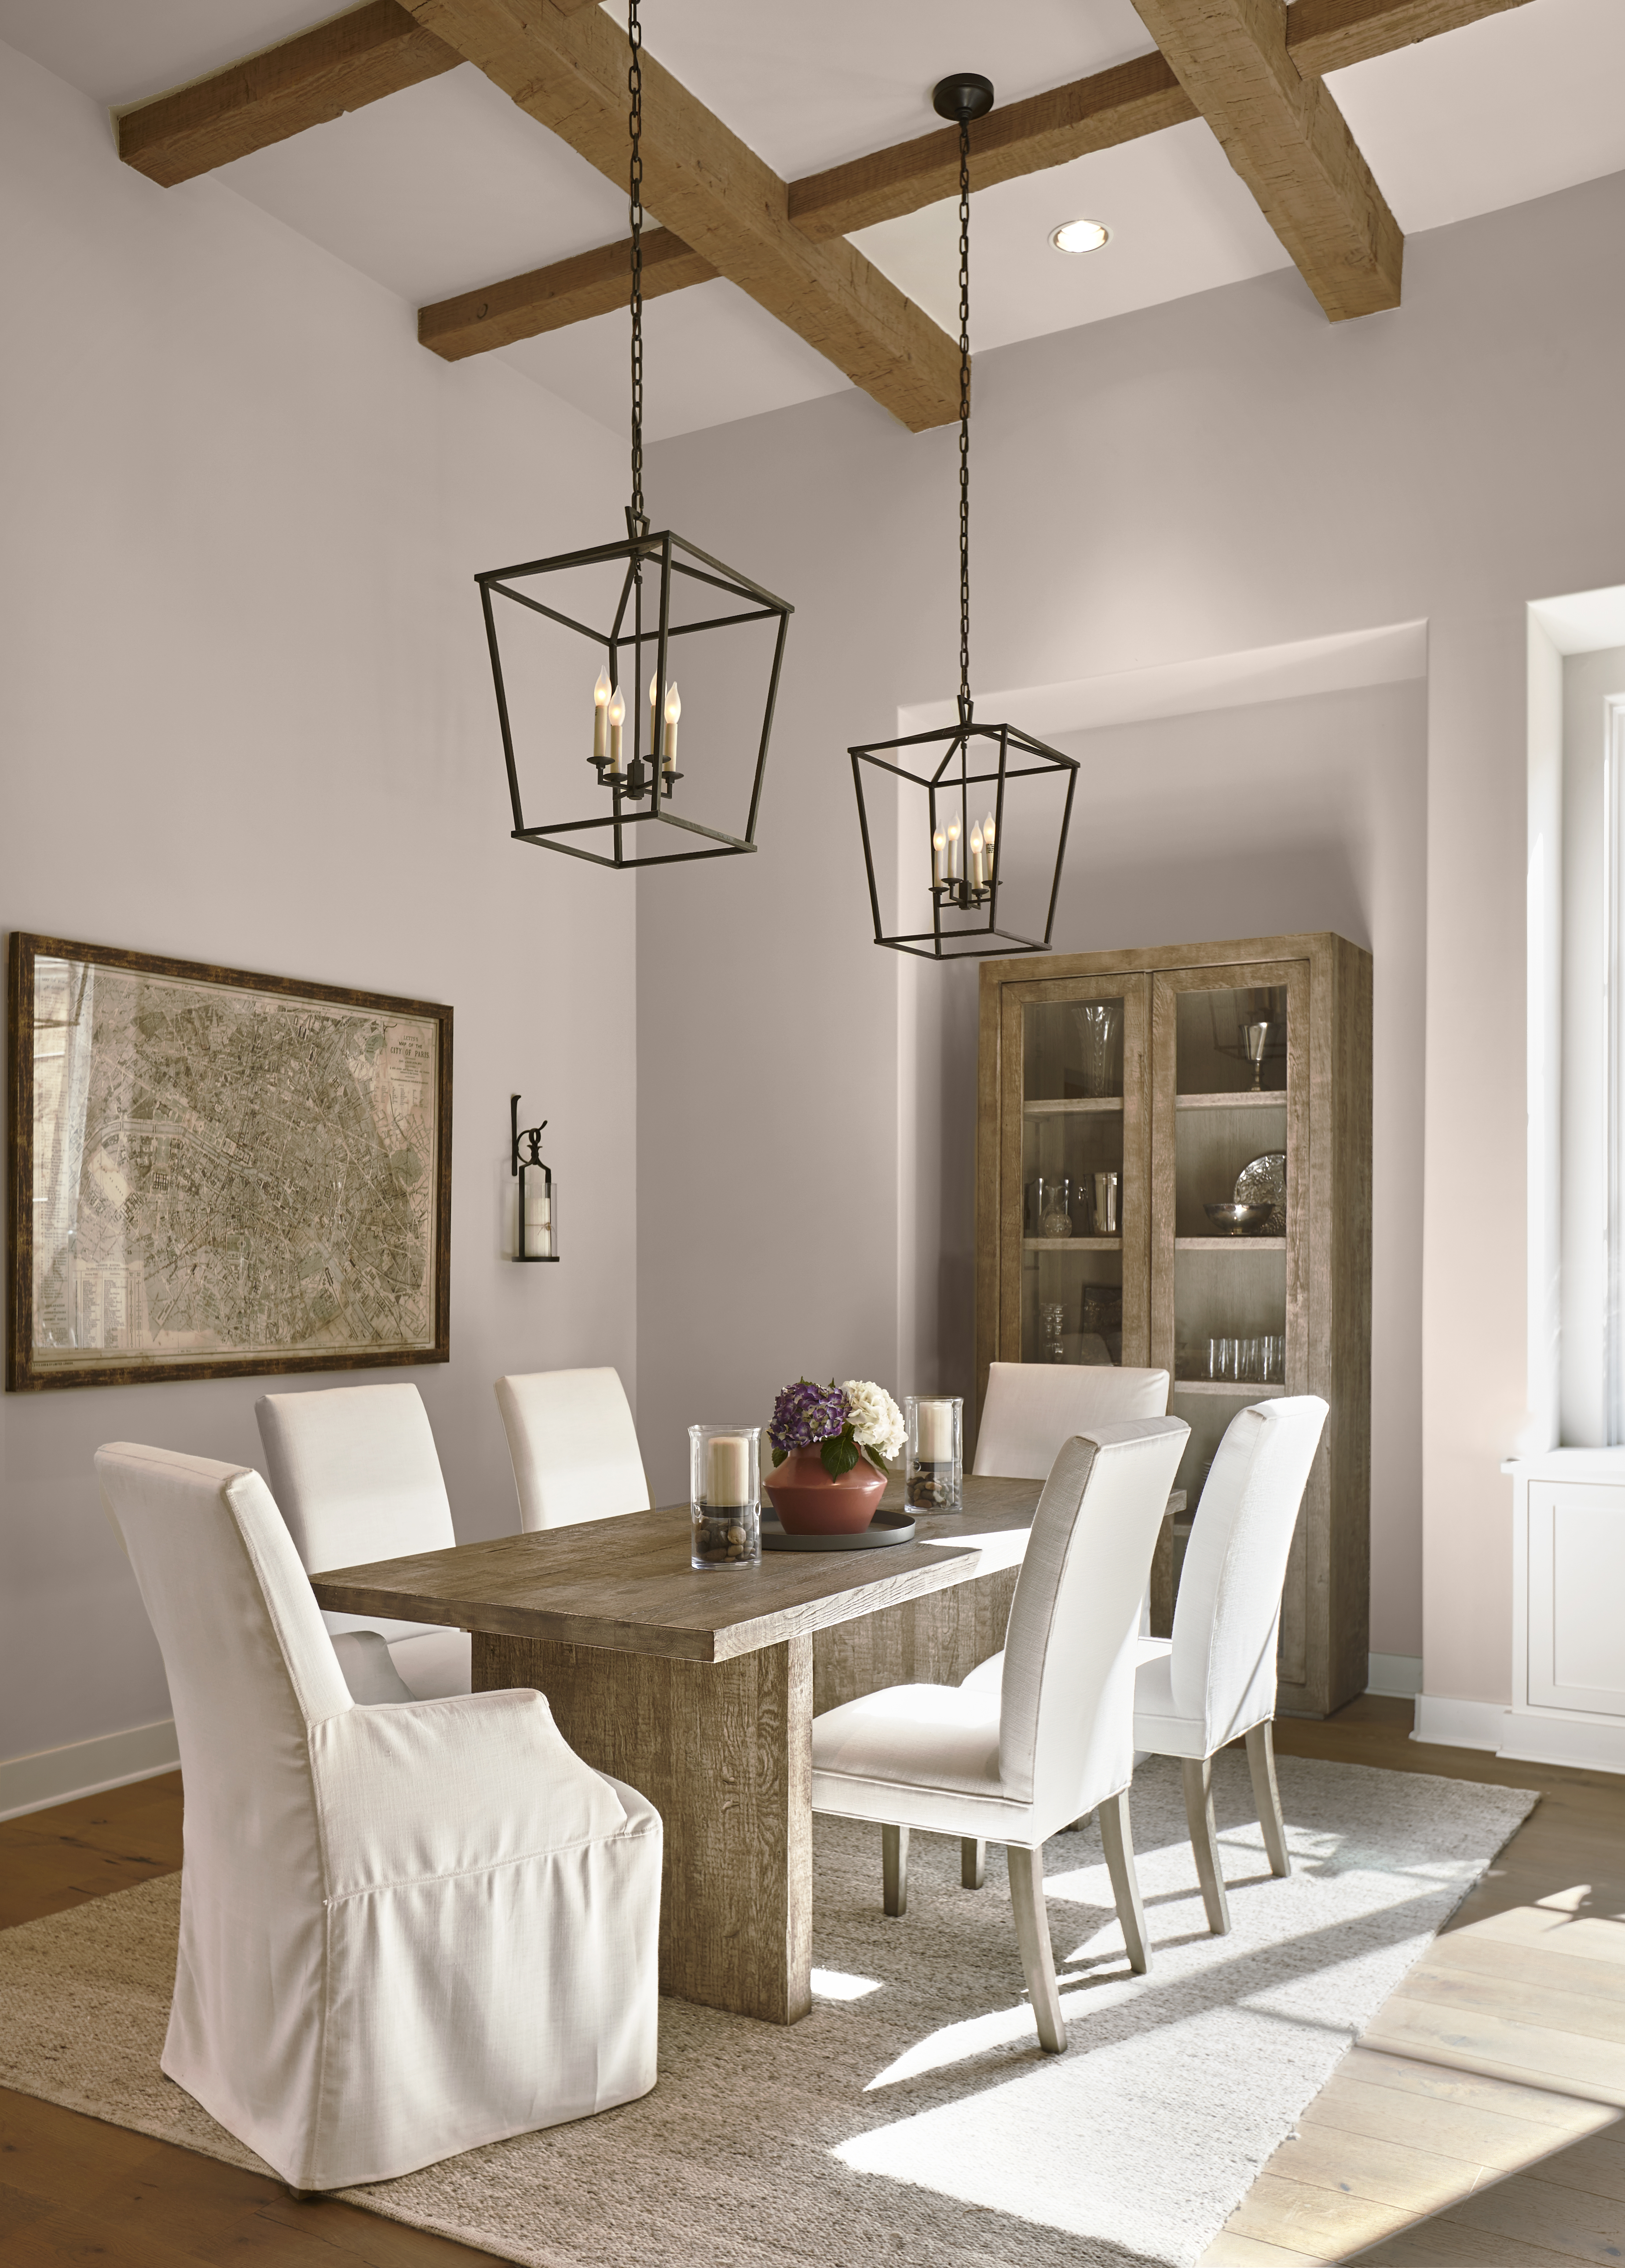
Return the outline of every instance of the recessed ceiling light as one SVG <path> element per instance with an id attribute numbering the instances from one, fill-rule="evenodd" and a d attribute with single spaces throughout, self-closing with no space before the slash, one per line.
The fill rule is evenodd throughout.
<path id="1" fill-rule="evenodd" d="M 1052 232 L 1050 241 L 1057 250 L 1069 254 L 1083 254 L 1100 248 L 1109 241 L 1110 232 L 1104 225 L 1093 219 L 1079 218 L 1062 225 Z"/>

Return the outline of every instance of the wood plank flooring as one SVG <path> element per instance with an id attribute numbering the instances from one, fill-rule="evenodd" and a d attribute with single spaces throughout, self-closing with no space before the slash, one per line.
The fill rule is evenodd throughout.
<path id="1" fill-rule="evenodd" d="M 1276 1751 L 1542 1790 L 1542 1801 L 1425 1957 L 1384 2005 L 1209 2250 L 1202 2268 L 1314 2268 L 1355 2260 L 1379 2268 L 1570 2268 L 1625 2262 L 1625 1779 L 1614 1775 L 1506 1763 L 1485 1753 L 1421 1745 L 1408 1739 L 1412 1704 L 1366 1696 L 1323 1724 L 1278 1720 Z"/>
<path id="2" fill-rule="evenodd" d="M 1281 1720 L 1277 1750 L 1542 1790 L 1543 1801 L 1434 1948 L 1376 2017 L 1208 2251 L 1203 2268 L 1317 2268 L 1357 2258 L 1375 2268 L 1615 2268 L 1625 2262 L 1625 1779 L 1525 1764 L 1410 1742 L 1411 1705 L 1365 1697 L 1325 1724 Z M 0 2268 L 62 2268 L 94 2260 L 151 2268 L 243 2261 L 247 2268 L 464 2268 L 489 2257 L 335 2201 L 296 2205 L 280 2184 L 14 2093 L 0 2091 Z M 0 1926 L 57 1911 L 179 1867 L 181 1782 L 176 1772 L 0 1825 Z"/>

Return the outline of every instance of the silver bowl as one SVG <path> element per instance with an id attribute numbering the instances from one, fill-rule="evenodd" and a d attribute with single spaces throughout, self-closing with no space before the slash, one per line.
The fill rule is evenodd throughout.
<path id="1" fill-rule="evenodd" d="M 1234 1235 L 1257 1233 L 1268 1221 L 1272 1209 L 1270 1204 L 1207 1203 L 1204 1209 L 1216 1233 Z"/>

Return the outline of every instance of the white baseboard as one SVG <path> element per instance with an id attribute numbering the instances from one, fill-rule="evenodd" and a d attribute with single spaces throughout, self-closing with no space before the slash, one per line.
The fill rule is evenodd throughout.
<path id="1" fill-rule="evenodd" d="M 73 1799 L 99 1793 L 175 1769 L 180 1762 L 174 1719 L 166 1720 L 29 1755 L 0 1761 L 0 1820 L 18 1816 Z"/>
<path id="2" fill-rule="evenodd" d="M 1423 1665 L 1422 1658 L 1372 1653 L 1368 1656 L 1368 1674 L 1367 1692 L 1379 1696 L 1410 1698 L 1422 1691 Z"/>
<path id="3" fill-rule="evenodd" d="M 1499 1754 L 1507 1759 L 1625 1773 L 1625 1720 L 1604 1723 L 1581 1718 L 1508 1710 L 1504 1714 Z"/>
<path id="4" fill-rule="evenodd" d="M 1416 1695 L 1415 1722 L 1412 1738 L 1422 1742 L 1498 1751 L 1503 1738 L 1508 1712 L 1505 1704 L 1434 1697 L 1420 1692 Z"/>

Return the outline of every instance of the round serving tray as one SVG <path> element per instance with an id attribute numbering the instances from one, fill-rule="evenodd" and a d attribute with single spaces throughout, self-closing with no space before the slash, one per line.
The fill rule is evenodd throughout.
<path id="1" fill-rule="evenodd" d="M 846 1551 L 883 1548 L 906 1543 L 913 1539 L 916 1530 L 915 1521 L 906 1511 L 876 1511 L 868 1528 L 848 1534 L 789 1534 L 782 1528 L 776 1515 L 764 1507 L 761 1516 L 761 1542 L 764 1550 L 813 1552 Z"/>

